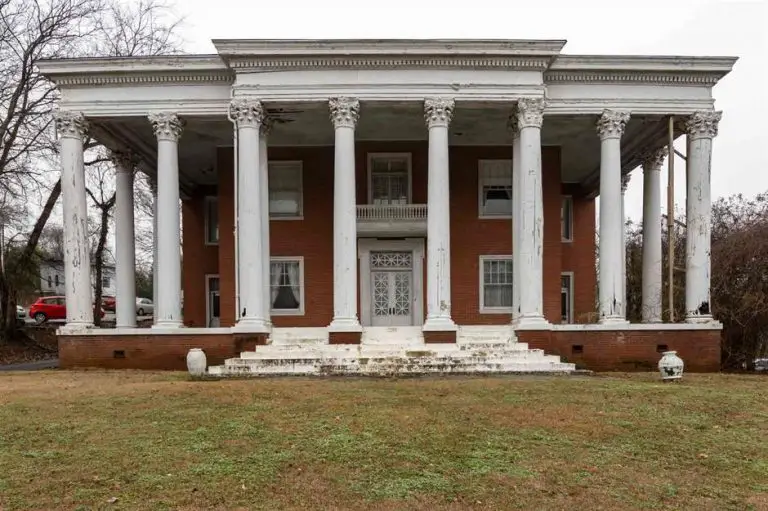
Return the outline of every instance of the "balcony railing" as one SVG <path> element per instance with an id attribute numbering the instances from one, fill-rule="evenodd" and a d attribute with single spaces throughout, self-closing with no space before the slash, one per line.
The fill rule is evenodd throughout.
<path id="1" fill-rule="evenodd" d="M 357 220 L 365 222 L 378 222 L 423 221 L 427 219 L 427 204 L 401 204 L 397 205 L 357 205 Z"/>

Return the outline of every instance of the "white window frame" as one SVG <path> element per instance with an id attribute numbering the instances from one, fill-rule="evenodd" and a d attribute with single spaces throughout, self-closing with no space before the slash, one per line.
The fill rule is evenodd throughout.
<path id="1" fill-rule="evenodd" d="M 372 205 L 373 203 L 373 189 L 372 185 L 373 163 L 374 159 L 381 158 L 387 158 L 394 159 L 405 158 L 407 163 L 408 182 L 407 189 L 407 204 L 412 204 L 412 156 L 410 152 L 371 152 L 367 154 L 367 204 Z"/>
<path id="2" fill-rule="evenodd" d="M 215 328 L 208 326 L 211 318 L 210 287 L 210 281 L 214 278 L 219 280 L 219 297 L 221 301 L 221 292 L 220 288 L 221 284 L 220 275 L 218 274 L 205 274 L 205 286 L 206 314 L 205 318 L 206 328 Z M 153 303 L 153 308 L 157 305 Z M 221 322 L 221 315 L 219 319 Z"/>
<path id="3" fill-rule="evenodd" d="M 513 214 L 505 215 L 490 215 L 484 214 L 483 205 L 483 174 L 482 169 L 484 162 L 504 161 L 509 163 L 510 170 L 512 170 L 512 159 L 504 158 L 487 158 L 483 159 L 479 159 L 477 166 L 477 174 L 478 188 L 477 192 L 478 202 L 478 218 L 483 219 L 511 219 Z M 513 178 L 510 173 L 510 179 L 512 182 Z M 512 183 L 509 184 L 513 187 Z"/>
<path id="4" fill-rule="evenodd" d="M 216 241 L 212 241 L 209 239 L 210 229 L 210 217 L 209 213 L 211 208 L 211 204 L 215 204 L 217 211 L 217 221 L 219 217 L 218 212 L 218 196 L 206 196 L 204 199 L 204 240 L 206 246 L 217 246 L 219 243 L 218 238 L 220 235 L 220 226 L 221 225 L 217 226 L 218 236 Z"/>
<path id="5" fill-rule="evenodd" d="M 299 177 L 298 181 L 299 193 L 299 203 L 298 214 L 289 216 L 285 215 L 276 215 L 269 211 L 269 216 L 270 220 L 289 220 L 304 220 L 303 211 L 304 204 L 303 203 L 303 160 L 270 160 L 268 163 L 268 169 L 274 165 L 279 166 L 297 165 L 299 170 L 298 173 Z M 268 205 L 269 203 L 270 189 L 267 195 Z M 271 187 L 271 179 L 268 184 Z"/>
<path id="6" fill-rule="evenodd" d="M 514 266 L 513 255 L 479 255 L 479 312 L 482 314 L 509 314 L 513 313 L 513 307 L 501 307 L 485 306 L 484 301 L 484 265 L 485 261 L 503 260 L 512 262 Z M 514 290 L 515 282 L 513 281 L 512 285 Z"/>
<path id="7" fill-rule="evenodd" d="M 561 220 L 560 224 L 561 228 L 561 241 L 567 243 L 573 242 L 573 231 L 574 221 L 573 217 L 574 213 L 573 202 L 573 197 L 570 195 L 561 196 Z M 567 206 L 569 210 L 568 221 L 567 229 L 569 236 L 565 236 L 565 226 L 566 228 L 564 210 Z"/>
<path id="8" fill-rule="evenodd" d="M 305 315 L 305 304 L 306 300 L 305 287 L 304 258 L 303 256 L 272 256 L 270 259 L 270 280 L 268 284 L 270 291 L 270 314 L 273 316 L 301 316 Z M 274 262 L 286 262 L 284 261 L 299 262 L 300 294 L 300 298 L 299 308 L 294 310 L 284 309 L 273 309 L 271 302 L 271 264 Z"/>
<path id="9" fill-rule="evenodd" d="M 562 310 L 561 313 L 561 323 L 570 324 L 574 324 L 574 291 L 575 287 L 574 282 L 574 271 L 566 271 L 561 273 L 561 281 L 564 276 L 569 277 L 569 287 L 568 291 L 569 295 L 568 305 L 569 309 L 569 316 L 564 323 L 562 317 Z M 563 289 L 561 284 L 561 294 Z"/>

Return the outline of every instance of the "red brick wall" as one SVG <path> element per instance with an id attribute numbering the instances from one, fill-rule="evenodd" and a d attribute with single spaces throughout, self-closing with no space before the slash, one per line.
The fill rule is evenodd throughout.
<path id="1" fill-rule="evenodd" d="M 304 256 L 305 269 L 305 315 L 273 317 L 276 326 L 324 326 L 331 322 L 333 311 L 333 147 L 314 147 L 292 148 L 269 148 L 269 157 L 273 160 L 299 160 L 303 162 L 304 215 L 302 220 L 272 220 L 270 224 L 271 253 L 276 256 Z M 478 160 L 486 158 L 511 158 L 511 147 L 476 147 L 454 146 L 450 148 L 450 181 L 452 268 L 452 303 L 454 320 L 460 324 L 498 324 L 510 322 L 510 314 L 479 314 L 479 255 L 510 255 L 512 246 L 511 219 L 478 219 Z M 553 322 L 560 322 L 560 272 L 575 271 L 575 318 L 584 320 L 594 309 L 595 291 L 594 242 L 594 200 L 574 198 L 574 230 L 576 242 L 563 244 L 560 238 L 560 215 L 561 193 L 559 147 L 544 147 L 543 152 L 545 230 L 544 237 L 544 304 L 546 317 Z M 233 324 L 235 316 L 235 287 L 233 169 L 233 148 L 220 148 L 218 155 L 220 239 L 218 249 L 218 267 L 211 273 L 220 273 L 222 327 Z M 412 198 L 415 203 L 427 203 L 427 161 L 428 147 L 426 142 L 361 142 L 356 145 L 357 183 L 357 202 L 367 203 L 367 155 L 371 152 L 410 152 L 412 160 Z M 193 298 L 190 321 L 205 320 L 204 271 L 198 264 L 188 264 L 185 257 L 185 290 L 192 289 L 201 298 Z M 203 235 L 201 218 L 190 214 L 189 222 L 198 221 L 201 227 L 197 229 L 184 223 L 185 256 L 203 243 L 194 237 Z M 185 302 L 191 294 L 185 291 Z"/>
<path id="2" fill-rule="evenodd" d="M 115 335 L 59 336 L 58 342 L 60 367 L 66 369 L 88 367 L 95 367 L 115 369 L 178 370 L 186 370 L 186 355 L 190 348 L 201 348 L 206 353 L 208 365 L 222 365 L 225 359 L 237 356 L 238 352 L 235 345 L 235 337 L 231 334 L 206 334 L 162 335 L 149 333 L 145 335 Z"/>
<path id="3" fill-rule="evenodd" d="M 196 327 L 206 327 L 206 299 L 205 274 L 214 274 L 218 272 L 218 247 L 205 244 L 204 220 L 205 194 L 203 193 L 182 202 L 183 247 L 183 260 L 182 283 L 184 294 L 183 317 L 185 326 Z"/>
<path id="4" fill-rule="evenodd" d="M 560 355 L 566 361 L 577 364 L 577 367 L 598 371 L 644 371 L 655 368 L 661 357 L 661 350 L 675 350 L 686 364 L 685 371 L 698 372 L 715 372 L 720 370 L 720 330 L 634 330 L 612 331 L 557 331 L 517 331 L 518 340 L 527 343 L 532 348 L 542 349 L 548 354 Z M 577 352 L 580 345 L 581 353 Z"/>

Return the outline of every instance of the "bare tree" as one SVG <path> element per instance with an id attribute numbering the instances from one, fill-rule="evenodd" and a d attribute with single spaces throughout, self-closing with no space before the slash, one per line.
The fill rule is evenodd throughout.
<path id="1" fill-rule="evenodd" d="M 23 204 L 28 203 L 31 195 L 47 193 L 43 208 L 29 233 L 23 246 L 5 269 L 14 269 L 13 275 L 20 275 L 33 258 L 41 235 L 60 194 L 61 186 L 58 180 L 46 191 L 45 182 L 55 167 L 49 163 L 56 160 L 51 114 L 59 91 L 39 73 L 34 62 L 43 59 L 82 56 L 121 56 L 178 53 L 181 42 L 176 35 L 180 21 L 173 16 L 173 11 L 164 0 L 141 0 L 128 4 L 113 0 L 0 0 L 0 187 Z M 12 273 L 4 270 L 0 274 L 0 330 L 5 338 L 13 336 L 15 327 L 15 285 L 6 277 Z M 88 141 L 85 149 L 94 149 L 98 145 L 93 141 Z"/>

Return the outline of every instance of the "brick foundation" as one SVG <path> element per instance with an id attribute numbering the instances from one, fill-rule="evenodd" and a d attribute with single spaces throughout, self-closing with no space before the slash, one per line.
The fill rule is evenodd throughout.
<path id="1" fill-rule="evenodd" d="M 696 372 L 716 372 L 720 370 L 720 356 L 721 331 L 716 329 L 704 330 L 655 329 L 653 330 L 588 330 L 576 331 L 564 330 L 542 331 L 518 331 L 516 334 L 520 342 L 528 343 L 529 347 L 542 349 L 548 354 L 558 355 L 568 362 L 574 363 L 580 368 L 598 371 L 639 371 L 656 370 L 662 351 L 675 350 L 686 364 L 685 371 Z"/>
<path id="2" fill-rule="evenodd" d="M 456 343 L 456 335 L 457 335 L 455 331 L 424 331 L 423 333 L 425 344 L 451 343 Z"/>
<path id="3" fill-rule="evenodd" d="M 63 369 L 93 367 L 116 369 L 178 370 L 186 370 L 186 355 L 191 348 L 201 348 L 206 354 L 208 365 L 222 365 L 225 359 L 240 355 L 235 342 L 235 337 L 231 334 L 222 334 L 184 334 L 174 335 L 164 334 L 132 335 L 67 335 L 58 337 L 59 363 Z"/>
<path id="4" fill-rule="evenodd" d="M 360 344 L 361 342 L 362 332 L 329 332 L 329 344 Z"/>

